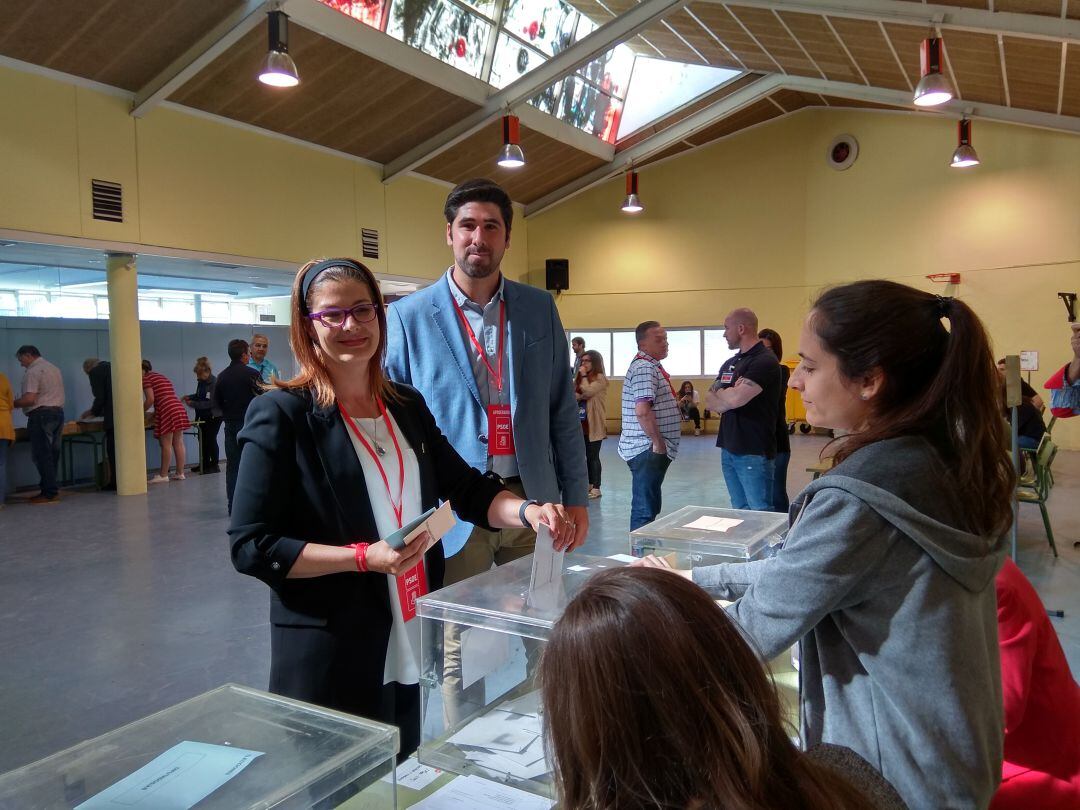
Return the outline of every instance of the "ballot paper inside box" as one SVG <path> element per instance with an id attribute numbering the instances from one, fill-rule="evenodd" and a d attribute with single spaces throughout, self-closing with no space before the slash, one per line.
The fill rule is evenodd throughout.
<path id="1" fill-rule="evenodd" d="M 701 565 L 750 561 L 765 556 L 769 547 L 779 542 L 788 525 L 788 516 L 782 513 L 753 511 L 691 505 L 683 507 L 631 532 L 630 537 L 631 554 L 635 556 L 655 555 L 667 557 L 676 567 L 685 568 Z"/>
<path id="2" fill-rule="evenodd" d="M 539 698 L 533 678 L 542 647 L 565 607 L 593 573 L 627 564 L 623 560 L 569 553 L 561 563 L 561 579 L 543 586 L 540 593 L 529 593 L 536 579 L 531 555 L 419 598 L 418 613 L 421 624 L 422 667 L 421 676 L 422 741 L 418 756 L 422 763 L 460 774 L 472 774 L 501 781 L 541 795 L 553 796 L 550 771 L 545 755 Z"/>

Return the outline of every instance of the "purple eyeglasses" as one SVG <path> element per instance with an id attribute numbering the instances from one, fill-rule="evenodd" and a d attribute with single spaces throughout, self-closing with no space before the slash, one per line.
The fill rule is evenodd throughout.
<path id="1" fill-rule="evenodd" d="M 362 302 L 350 308 L 345 309 L 334 307 L 318 312 L 307 314 L 308 319 L 317 320 L 329 328 L 342 328 L 350 315 L 356 323 L 369 322 L 376 318 L 379 305 L 371 302 Z"/>

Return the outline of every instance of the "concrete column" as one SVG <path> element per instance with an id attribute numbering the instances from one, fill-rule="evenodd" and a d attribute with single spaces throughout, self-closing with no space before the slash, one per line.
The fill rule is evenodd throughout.
<path id="1" fill-rule="evenodd" d="M 116 463 L 115 475 L 118 495 L 146 494 L 147 489 L 147 477 L 141 365 L 142 357 L 138 307 L 136 258 L 129 254 L 109 254 L 106 265 L 109 307 L 110 354 L 115 425 Z"/>

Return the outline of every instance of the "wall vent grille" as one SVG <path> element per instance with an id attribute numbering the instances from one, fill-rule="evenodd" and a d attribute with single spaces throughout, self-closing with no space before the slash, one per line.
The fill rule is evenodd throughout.
<path id="1" fill-rule="evenodd" d="M 377 229 L 362 228 L 362 254 L 363 258 L 372 259 L 379 259 L 379 233 Z"/>
<path id="2" fill-rule="evenodd" d="M 118 183 L 94 179 L 92 179 L 92 215 L 94 219 L 119 223 L 123 222 L 122 186 Z"/>

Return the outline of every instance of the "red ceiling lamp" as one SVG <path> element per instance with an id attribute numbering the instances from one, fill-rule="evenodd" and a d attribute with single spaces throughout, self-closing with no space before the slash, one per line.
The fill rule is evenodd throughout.
<path id="1" fill-rule="evenodd" d="M 640 213 L 645 209 L 641 202 L 638 191 L 638 173 L 632 169 L 626 173 L 626 196 L 622 204 L 621 209 L 624 213 L 635 214 Z"/>
<path id="2" fill-rule="evenodd" d="M 520 146 L 520 130 L 519 117 L 509 114 L 502 116 L 503 145 L 497 163 L 501 168 L 514 169 L 524 166 L 526 162 L 524 154 Z"/>
<path id="3" fill-rule="evenodd" d="M 958 123 L 958 145 L 953 153 L 950 163 L 951 168 L 964 168 L 979 165 L 980 160 L 971 143 L 971 122 L 965 115 Z"/>
<path id="4" fill-rule="evenodd" d="M 955 94 L 950 81 L 941 71 L 941 50 L 942 42 L 940 38 L 931 37 L 923 40 L 921 48 L 921 78 L 914 92 L 913 103 L 917 106 L 928 107 L 941 105 L 951 100 Z"/>

